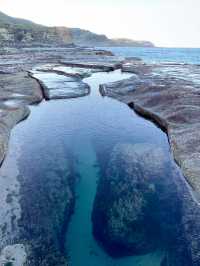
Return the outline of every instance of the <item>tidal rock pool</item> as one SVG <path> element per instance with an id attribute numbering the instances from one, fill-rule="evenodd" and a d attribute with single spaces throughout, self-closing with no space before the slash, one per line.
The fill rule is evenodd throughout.
<path id="1" fill-rule="evenodd" d="M 186 186 L 171 156 L 168 141 L 166 134 L 152 123 L 138 116 L 128 106 L 115 100 L 100 95 L 98 85 L 131 77 L 128 73 L 124 74 L 119 70 L 107 73 L 94 73 L 82 81 L 90 86 L 90 94 L 80 98 L 45 101 L 38 105 L 31 107 L 31 114 L 28 119 L 19 124 L 12 132 L 9 153 L 0 172 L 1 184 L 12 175 L 13 180 L 5 187 L 5 192 L 10 191 L 7 201 L 18 207 L 17 216 L 13 210 L 12 220 L 4 222 L 9 224 L 9 232 L 18 231 L 10 240 L 8 236 L 3 246 L 13 244 L 23 244 L 26 248 L 28 259 L 27 265 L 111 266 L 133 266 L 188 265 L 189 256 L 185 247 L 186 240 L 182 230 L 182 200 L 180 195 L 187 193 Z M 59 86 L 61 79 L 60 75 L 50 73 L 46 78 L 51 83 L 50 78 Z M 174 263 L 176 256 L 179 263 Z M 6 233 L 6 224 L 3 229 Z M 16 185 L 12 187 L 15 180 Z"/>

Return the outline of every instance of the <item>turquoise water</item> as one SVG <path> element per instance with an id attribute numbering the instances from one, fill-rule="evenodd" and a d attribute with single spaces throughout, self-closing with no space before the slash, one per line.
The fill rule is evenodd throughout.
<path id="1" fill-rule="evenodd" d="M 66 245 L 69 258 L 69 266 L 80 266 L 84 264 L 88 266 L 123 266 L 148 266 L 155 266 L 160 265 L 161 260 L 163 256 L 163 252 L 159 251 L 143 256 L 134 256 L 115 259 L 110 257 L 98 244 L 93 237 L 92 230 L 91 214 L 96 191 L 96 185 L 99 178 L 99 172 L 98 163 L 94 149 L 90 142 L 84 141 L 84 145 L 81 144 L 82 152 L 77 151 L 77 156 L 78 160 L 77 169 L 80 175 L 80 179 L 76 189 L 77 197 L 75 212 L 72 217 L 67 236 L 67 243 Z"/>
<path id="2" fill-rule="evenodd" d="M 65 238 L 66 243 L 66 251 L 69 258 L 69 266 L 82 266 L 80 265 L 92 266 L 159 266 L 163 256 L 163 250 L 158 250 L 153 253 L 142 256 L 133 256 L 121 258 L 112 258 L 106 254 L 93 237 L 92 232 L 91 214 L 98 181 L 100 173 L 101 161 L 98 156 L 102 154 L 104 161 L 108 158 L 115 145 L 119 143 L 152 143 L 162 148 L 165 152 L 167 156 L 171 158 L 167 136 L 157 127 L 152 123 L 136 115 L 128 106 L 115 100 L 106 97 L 102 97 L 99 92 L 99 84 L 130 77 L 130 74 L 124 73 L 117 69 L 116 71 L 108 73 L 97 73 L 84 80 L 90 85 L 91 89 L 90 95 L 81 98 L 43 102 L 37 106 L 31 107 L 31 113 L 30 117 L 15 128 L 12 133 L 12 140 L 10 148 L 20 145 L 21 152 L 18 157 L 19 173 L 20 179 L 24 180 L 26 185 L 25 192 L 29 195 L 24 208 L 25 216 L 28 217 L 30 224 L 34 224 L 36 228 L 42 223 L 46 221 L 49 215 L 55 216 L 55 213 L 51 213 L 47 212 L 45 207 L 48 201 L 50 211 L 51 205 L 58 201 L 58 212 L 60 207 L 59 199 L 54 196 L 54 186 L 58 185 L 56 177 L 60 175 L 62 176 L 63 187 L 65 184 L 65 172 L 68 171 L 68 164 L 73 155 L 73 163 L 74 173 L 79 176 L 79 180 L 76 186 L 76 200 L 74 213 L 71 218 L 68 230 L 66 235 L 62 235 L 61 240 L 57 240 L 59 245 L 63 246 L 63 243 L 58 242 Z M 33 206 L 35 214 L 39 209 L 41 220 L 35 222 L 33 214 L 32 216 Z M 32 234 L 38 234 L 38 231 L 34 228 L 29 229 L 27 238 L 31 240 Z M 51 234 L 51 226 L 55 225 L 57 220 L 61 219 L 59 216 L 56 221 L 49 225 L 49 234 Z M 60 198 L 65 196 L 61 189 L 60 194 Z M 167 192 L 168 186 L 165 187 Z M 12 147 L 12 142 L 15 143 Z"/>
<path id="3" fill-rule="evenodd" d="M 96 191 L 96 185 L 99 178 L 99 173 L 98 162 L 94 148 L 89 141 L 84 141 L 84 145 L 80 144 L 83 152 L 77 151 L 77 156 L 78 160 L 77 169 L 80 175 L 80 179 L 77 185 L 76 192 L 77 196 L 75 212 L 71 220 L 67 236 L 67 253 L 69 257 L 69 266 L 80 266 L 84 264 L 88 266 L 125 266 L 155 266 L 159 265 L 163 256 L 163 251 L 158 251 L 144 256 L 126 257 L 119 259 L 113 259 L 100 247 L 93 237 L 92 230 L 91 214 Z"/>
<path id="4" fill-rule="evenodd" d="M 102 248 L 98 244 L 95 240 L 92 234 L 92 229 L 91 214 L 96 191 L 97 183 L 99 178 L 100 168 L 96 152 L 100 150 L 106 157 L 110 152 L 115 144 L 121 142 L 137 143 L 146 142 L 156 143 L 161 146 L 166 150 L 166 156 L 169 156 L 167 139 L 164 133 L 160 131 L 157 127 L 134 114 L 127 106 L 109 98 L 102 98 L 98 93 L 99 84 L 110 81 L 118 80 L 122 74 L 118 71 L 108 74 L 95 74 L 91 77 L 84 80 L 91 86 L 92 90 L 91 95 L 87 98 L 83 99 L 87 107 L 91 106 L 92 114 L 88 113 L 89 123 L 92 130 L 85 127 L 76 140 L 74 147 L 76 158 L 78 159 L 76 168 L 80 176 L 80 179 L 76 189 L 77 198 L 76 202 L 75 211 L 70 223 L 66 239 L 67 252 L 69 256 L 69 266 L 80 266 L 84 263 L 88 266 L 134 266 L 155 266 L 160 265 L 163 255 L 163 251 L 159 250 L 156 252 L 142 256 L 134 256 L 115 259 L 106 254 Z M 92 115 L 92 121 L 90 120 Z"/>
<path id="5" fill-rule="evenodd" d="M 137 57 L 141 58 L 145 61 L 151 63 L 169 62 L 180 63 L 200 64 L 200 48 L 145 48 L 135 47 L 137 48 L 131 47 L 104 47 L 104 49 L 112 51 L 115 54 L 120 56 L 131 57 Z"/>

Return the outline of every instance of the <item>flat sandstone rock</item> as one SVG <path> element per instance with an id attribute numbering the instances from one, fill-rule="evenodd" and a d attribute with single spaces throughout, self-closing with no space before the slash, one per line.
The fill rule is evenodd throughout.
<path id="1" fill-rule="evenodd" d="M 126 65 L 126 70 L 137 75 L 130 79 L 119 82 L 101 85 L 101 91 L 102 95 L 106 95 L 115 98 L 132 106 L 136 112 L 154 121 L 167 132 L 174 157 L 193 189 L 200 194 L 200 118 L 200 67 L 193 65 L 148 65 L 135 62 L 131 65 Z"/>
<path id="2" fill-rule="evenodd" d="M 67 76 L 51 72 L 43 72 L 35 70 L 30 72 L 32 77 L 36 79 L 40 83 L 42 88 L 43 88 L 45 98 L 48 100 L 52 99 L 73 98 L 85 96 L 89 94 L 90 90 L 89 86 L 85 83 L 79 78 L 72 76 Z"/>

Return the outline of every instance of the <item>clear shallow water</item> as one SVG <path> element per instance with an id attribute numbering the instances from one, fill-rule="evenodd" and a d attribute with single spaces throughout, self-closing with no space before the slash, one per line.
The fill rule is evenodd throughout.
<path id="1" fill-rule="evenodd" d="M 17 159 L 19 175 L 28 183 L 27 191 L 32 193 L 26 204 L 29 205 L 27 217 L 33 220 L 31 206 L 48 216 L 49 214 L 45 212 L 45 205 L 41 206 L 42 202 L 55 201 L 51 198 L 52 192 L 52 188 L 55 184 L 56 176 L 51 173 L 58 172 L 63 176 L 68 170 L 68 158 L 73 155 L 75 159 L 75 170 L 80 176 L 76 191 L 77 196 L 75 210 L 70 223 L 66 237 L 66 250 L 69 256 L 69 265 L 74 266 L 80 266 L 84 264 L 90 266 L 159 266 L 163 255 L 162 250 L 143 256 L 133 256 L 120 259 L 114 259 L 108 256 L 99 246 L 92 235 L 91 213 L 100 171 L 100 162 L 97 158 L 97 153 L 103 154 L 104 157 L 108 156 L 116 144 L 121 143 L 152 143 L 163 148 L 167 156 L 170 157 L 169 146 L 166 135 L 152 123 L 136 115 L 128 106 L 115 100 L 105 97 L 101 97 L 99 93 L 99 84 L 129 77 L 129 74 L 123 74 L 118 70 L 111 73 L 97 73 L 84 80 L 91 86 L 91 94 L 82 98 L 44 102 L 37 106 L 31 107 L 31 114 L 29 118 L 20 124 L 13 130 L 10 148 L 20 146 L 21 151 Z"/>
<path id="2" fill-rule="evenodd" d="M 101 151 L 106 157 L 117 143 L 140 143 L 149 141 L 162 146 L 168 154 L 169 150 L 166 135 L 152 124 L 136 115 L 125 105 L 109 98 L 102 98 L 99 94 L 99 84 L 120 79 L 120 70 L 109 74 L 95 74 L 91 77 L 84 80 L 91 86 L 92 90 L 91 95 L 83 99 L 85 105 L 93 111 L 89 114 L 87 120 L 93 118 L 89 122 L 89 127 L 92 126 L 89 130 L 85 128 L 76 140 L 76 158 L 78 158 L 77 169 L 80 176 L 80 180 L 77 187 L 77 198 L 75 212 L 71 220 L 67 236 L 67 249 L 70 260 L 69 265 L 74 266 L 81 266 L 84 262 L 88 266 L 122 266 L 148 266 L 154 266 L 159 265 L 163 256 L 163 252 L 159 251 L 143 256 L 127 257 L 119 259 L 114 259 L 107 255 L 97 243 L 94 239 L 92 233 L 92 229 L 91 214 L 96 191 L 97 182 L 99 178 L 99 170 L 98 160 L 95 151 L 95 147 L 101 147 Z M 86 137 L 83 133 L 87 133 Z M 125 75 L 123 77 L 129 77 Z"/>
<path id="3" fill-rule="evenodd" d="M 135 47 L 137 48 L 131 47 L 104 47 L 104 49 L 112 51 L 115 55 L 129 57 L 138 57 L 149 63 L 155 63 L 168 62 L 181 63 L 200 64 L 200 48 L 145 48 Z"/>

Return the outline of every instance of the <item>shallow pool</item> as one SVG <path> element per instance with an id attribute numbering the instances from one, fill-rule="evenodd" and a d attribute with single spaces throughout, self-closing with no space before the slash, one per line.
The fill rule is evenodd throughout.
<path id="1" fill-rule="evenodd" d="M 90 95 L 75 99 L 44 101 L 37 106 L 31 107 L 31 114 L 29 118 L 21 123 L 13 129 L 10 145 L 10 155 L 13 149 L 19 150 L 17 158 L 18 170 L 17 174 L 21 183 L 21 192 L 24 197 L 22 208 L 23 217 L 21 227 L 26 227 L 26 222 L 32 224 L 31 228 L 26 229 L 23 237 L 28 241 L 33 237 L 38 238 L 43 231 L 38 229 L 42 219 L 45 228 L 49 226 L 47 237 L 52 238 L 60 250 L 68 256 L 68 265 L 73 266 L 159 266 L 164 254 L 163 247 L 152 253 L 141 256 L 132 256 L 120 258 L 111 258 L 94 239 L 92 232 L 91 214 L 94 200 L 102 162 L 108 161 L 111 152 L 117 143 L 150 143 L 161 147 L 167 156 L 171 158 L 167 135 L 152 123 L 138 116 L 126 105 L 110 98 L 102 97 L 99 92 L 99 84 L 118 80 L 130 77 L 130 74 L 124 74 L 119 70 L 108 73 L 96 73 L 84 80 L 91 88 Z M 65 176 L 72 168 L 76 182 L 76 194 L 75 209 L 68 227 L 63 217 L 59 215 L 59 210 L 63 211 L 62 200 L 66 198 L 67 193 L 64 189 L 65 185 Z M 62 176 L 62 185 L 58 184 L 57 176 Z M 6 164 L 9 164 L 10 156 L 8 155 Z M 54 191 L 58 185 L 60 192 Z M 59 231 L 60 238 L 54 233 Z M 37 250 L 38 254 L 43 251 Z M 56 209 L 50 212 L 51 208 Z"/>

